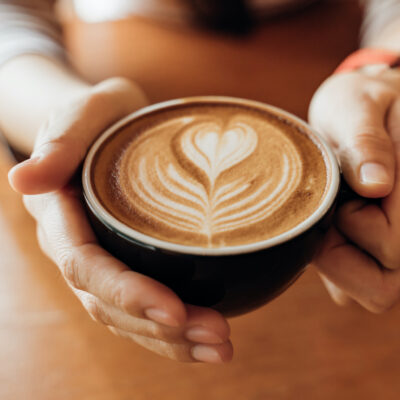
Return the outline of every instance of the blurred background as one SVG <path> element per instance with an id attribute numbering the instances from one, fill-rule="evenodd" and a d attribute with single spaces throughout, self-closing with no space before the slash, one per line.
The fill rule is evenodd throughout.
<path id="1" fill-rule="evenodd" d="M 2 145 L 0 155 L 0 400 L 54 399 L 109 400 L 188 399 L 192 400 L 359 399 L 398 399 L 400 394 L 399 331 L 400 309 L 395 309 L 383 315 L 373 315 L 355 305 L 341 309 L 332 302 L 314 270 L 310 268 L 287 292 L 260 310 L 231 320 L 233 342 L 236 352 L 232 364 L 219 366 L 179 364 L 159 357 L 124 339 L 115 337 L 104 327 L 93 322 L 64 282 L 57 269 L 40 251 L 36 239 L 34 222 L 24 209 L 20 196 L 11 190 L 7 181 L 7 172 L 13 162 Z M 66 45 L 76 70 L 93 82 L 115 75 L 125 75 L 137 80 L 154 101 L 195 94 L 231 95 L 266 101 L 306 118 L 308 104 L 314 91 L 344 57 L 357 48 L 361 16 L 357 0 L 323 2 L 288 16 L 267 21 L 249 36 L 239 39 L 192 30 L 186 27 L 170 27 L 138 18 L 111 22 L 89 23 L 79 20 L 67 3 L 61 11 Z"/>

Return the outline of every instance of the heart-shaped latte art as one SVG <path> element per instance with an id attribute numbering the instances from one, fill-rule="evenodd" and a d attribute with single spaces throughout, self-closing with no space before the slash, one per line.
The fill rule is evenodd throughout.
<path id="1" fill-rule="evenodd" d="M 124 186 L 125 202 L 133 207 L 143 220 L 150 221 L 152 225 L 166 226 L 171 230 L 190 233 L 204 236 L 209 246 L 213 246 L 213 237 L 231 231 L 246 228 L 266 219 L 284 204 L 296 189 L 302 177 L 302 163 L 297 149 L 290 139 L 278 132 L 273 131 L 268 138 L 263 137 L 263 146 L 269 146 L 268 157 L 263 157 L 259 145 L 262 132 L 257 131 L 245 116 L 237 115 L 224 123 L 217 118 L 176 118 L 163 125 L 150 130 L 123 156 L 120 167 L 120 180 Z M 160 141 L 168 144 L 168 148 L 160 145 Z"/>
<path id="2" fill-rule="evenodd" d="M 182 153 L 201 170 L 203 171 L 208 178 L 211 186 L 215 185 L 215 181 L 222 172 L 238 164 L 249 156 L 255 149 L 257 145 L 258 139 L 257 133 L 249 126 L 239 122 L 224 130 L 216 122 L 204 122 L 196 123 L 183 131 L 180 142 Z"/>

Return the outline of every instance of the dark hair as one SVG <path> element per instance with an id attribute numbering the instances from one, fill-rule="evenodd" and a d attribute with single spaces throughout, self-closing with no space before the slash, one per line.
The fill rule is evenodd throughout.
<path id="1" fill-rule="evenodd" d="M 246 0 L 186 0 L 192 10 L 193 10 L 196 22 L 206 28 L 238 35 L 249 33 L 253 25 L 253 23 L 250 12 L 248 8 Z"/>

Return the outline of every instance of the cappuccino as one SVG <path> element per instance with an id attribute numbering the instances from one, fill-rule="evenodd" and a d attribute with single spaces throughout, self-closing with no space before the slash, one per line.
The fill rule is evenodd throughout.
<path id="1" fill-rule="evenodd" d="M 247 105 L 199 102 L 161 109 L 135 119 L 110 136 L 99 148 L 93 160 L 90 179 L 96 196 L 104 208 L 119 221 L 141 233 L 164 241 L 184 245 L 211 248 L 242 245 L 262 241 L 279 235 L 293 228 L 312 215 L 323 201 L 328 185 L 326 162 L 318 145 L 298 126 L 268 111 Z"/>

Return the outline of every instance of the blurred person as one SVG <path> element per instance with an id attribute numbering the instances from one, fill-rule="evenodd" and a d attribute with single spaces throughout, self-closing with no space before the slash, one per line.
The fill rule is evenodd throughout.
<path id="1" fill-rule="evenodd" d="M 69 64 L 54 11 L 54 0 L 0 0 L 0 125 L 10 144 L 21 153 L 30 154 L 30 158 L 11 169 L 9 176 L 12 187 L 23 195 L 25 206 L 37 222 L 37 233 L 42 250 L 58 265 L 66 281 L 92 317 L 108 326 L 112 332 L 131 339 L 146 348 L 175 360 L 217 363 L 230 361 L 233 353 L 228 322 L 216 311 L 184 304 L 170 289 L 151 279 L 130 270 L 98 245 L 85 215 L 78 190 L 71 182 L 91 143 L 109 125 L 149 102 L 143 90 L 134 81 L 118 76 L 93 85 L 78 75 Z M 335 226 L 329 233 L 323 248 L 314 261 L 333 300 L 342 305 L 354 300 L 370 311 L 380 312 L 396 304 L 400 294 L 400 251 L 397 242 L 400 237 L 400 72 L 396 67 L 400 52 L 400 0 L 360 0 L 365 8 L 362 51 L 349 57 L 338 71 L 323 83 L 312 100 L 309 112 L 310 121 L 332 145 L 340 161 L 345 179 L 356 192 L 366 198 L 382 198 L 380 204 L 359 200 L 350 202 L 340 209 Z M 122 18 L 131 14 L 178 23 L 198 24 L 209 29 L 234 34 L 246 34 L 255 19 L 278 14 L 312 1 L 302 0 L 127 0 L 74 0 L 75 11 L 96 21 Z"/>

